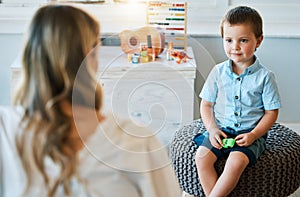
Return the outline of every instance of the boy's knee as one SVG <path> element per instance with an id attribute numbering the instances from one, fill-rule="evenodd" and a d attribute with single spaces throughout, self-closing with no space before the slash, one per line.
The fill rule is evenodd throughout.
<path id="1" fill-rule="evenodd" d="M 197 151 L 196 150 L 195 159 L 196 165 L 198 169 L 201 168 L 205 168 L 210 165 L 213 165 L 217 159 L 217 158 L 210 150 L 205 147 L 199 147 Z"/>
<path id="2" fill-rule="evenodd" d="M 248 156 L 241 152 L 232 152 L 228 158 L 226 163 L 229 165 L 232 170 L 238 170 L 243 169 L 248 165 L 250 161 L 248 157 Z"/>

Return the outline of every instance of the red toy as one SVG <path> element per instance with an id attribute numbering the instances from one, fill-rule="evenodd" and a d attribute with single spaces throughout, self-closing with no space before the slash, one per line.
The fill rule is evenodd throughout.
<path id="1" fill-rule="evenodd" d="M 188 59 L 192 59 L 192 58 L 188 56 L 185 52 L 181 51 L 174 51 L 171 53 L 171 57 L 173 57 L 176 61 L 176 63 L 181 64 L 179 63 L 184 62 L 184 64 L 187 60 Z"/>

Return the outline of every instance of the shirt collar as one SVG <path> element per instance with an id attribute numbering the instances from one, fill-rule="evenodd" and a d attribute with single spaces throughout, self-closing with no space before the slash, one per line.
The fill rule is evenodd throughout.
<path id="1" fill-rule="evenodd" d="M 233 74 L 232 67 L 232 60 L 228 59 L 227 64 L 227 69 L 226 69 L 228 73 L 237 77 L 241 77 L 255 73 L 259 68 L 260 66 L 259 60 L 254 54 L 254 59 L 255 59 L 254 63 L 245 69 L 244 73 L 239 76 L 234 73 Z"/>

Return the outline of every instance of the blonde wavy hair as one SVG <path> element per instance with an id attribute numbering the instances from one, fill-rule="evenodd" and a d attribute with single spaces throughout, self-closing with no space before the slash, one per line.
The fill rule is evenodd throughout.
<path id="1" fill-rule="evenodd" d="M 14 105 L 21 105 L 24 109 L 24 114 L 21 122 L 24 132 L 20 133 L 16 138 L 16 143 L 18 152 L 22 160 L 22 164 L 27 175 L 28 183 L 24 193 L 26 194 L 34 183 L 33 176 L 34 168 L 39 171 L 47 189 L 47 196 L 54 196 L 58 186 L 63 186 L 66 195 L 71 195 L 70 185 L 72 177 L 76 176 L 76 172 L 77 160 L 76 151 L 73 147 L 74 143 L 71 138 L 71 126 L 73 119 L 65 113 L 60 104 L 67 101 L 71 105 L 78 105 L 90 108 L 97 111 L 101 109 L 102 101 L 102 92 L 93 73 L 90 72 L 91 68 L 84 60 L 91 50 L 98 44 L 100 29 L 99 22 L 85 12 L 77 8 L 67 5 L 50 4 L 39 8 L 32 19 L 23 52 L 22 66 L 23 70 L 23 82 L 16 94 L 14 100 Z M 51 158 L 60 168 L 60 174 L 54 181 L 49 179 L 45 163 L 46 158 Z M 74 85 L 76 79 L 76 85 Z"/>

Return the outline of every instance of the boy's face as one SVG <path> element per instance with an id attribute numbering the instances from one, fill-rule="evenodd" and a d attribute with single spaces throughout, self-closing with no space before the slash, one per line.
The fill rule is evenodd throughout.
<path id="1" fill-rule="evenodd" d="M 226 54 L 235 64 L 240 65 L 246 67 L 250 66 L 253 62 L 253 56 L 256 48 L 258 48 L 261 43 L 263 39 L 263 36 L 256 38 L 254 33 L 250 24 L 236 24 L 232 25 L 226 22 L 225 21 L 223 28 L 223 39 L 224 49 Z"/>

